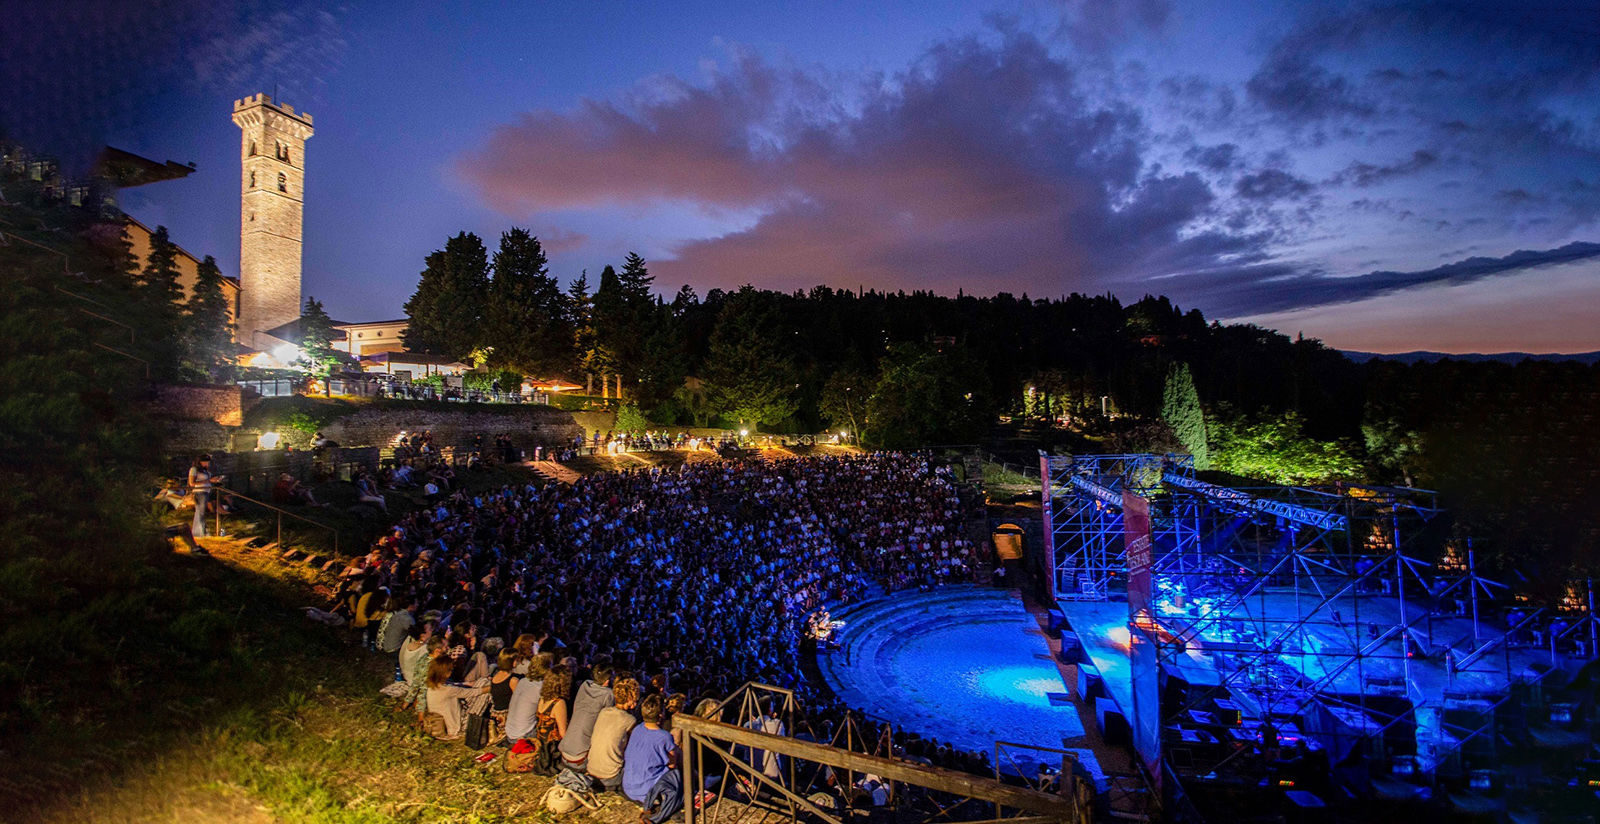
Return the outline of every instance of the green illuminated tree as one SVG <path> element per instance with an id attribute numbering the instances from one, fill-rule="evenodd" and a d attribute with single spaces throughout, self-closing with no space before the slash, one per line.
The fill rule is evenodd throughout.
<path id="1" fill-rule="evenodd" d="M 1278 415 L 1265 414 L 1252 418 L 1221 415 L 1213 422 L 1213 468 L 1243 477 L 1261 479 L 1284 484 L 1312 484 L 1360 478 L 1361 466 L 1348 445 L 1342 442 L 1311 439 L 1302 434 L 1300 416 L 1291 412 Z"/>
<path id="2" fill-rule="evenodd" d="M 302 360 L 306 363 L 311 372 L 319 376 L 326 377 L 341 360 L 331 343 L 333 335 L 332 323 L 322 304 L 314 298 L 307 296 L 300 321 Z"/>
<path id="3" fill-rule="evenodd" d="M 1189 366 L 1182 362 L 1175 362 L 1169 367 L 1164 385 L 1162 417 L 1171 428 L 1186 450 L 1193 456 L 1196 469 L 1209 469 L 1211 464 L 1206 420 Z"/>

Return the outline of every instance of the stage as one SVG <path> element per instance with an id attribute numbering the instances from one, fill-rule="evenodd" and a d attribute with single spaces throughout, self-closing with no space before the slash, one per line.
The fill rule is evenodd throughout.
<path id="1" fill-rule="evenodd" d="M 1082 742 L 1085 730 L 1043 634 L 1015 591 L 954 586 L 925 593 L 908 592 L 855 605 L 833 617 L 846 623 L 841 629 L 843 649 L 819 656 L 819 669 L 842 701 L 897 726 L 969 751 L 993 753 L 996 740 L 1072 751 L 1100 784 L 1105 778 L 1092 749 L 1063 745 Z M 1032 767 L 1044 755 L 1021 751 L 1015 756 Z"/>
<path id="2" fill-rule="evenodd" d="M 1380 593 L 1354 594 L 1321 605 L 1314 594 L 1272 589 L 1222 609 L 1223 616 L 1202 617 L 1163 601 L 1157 616 L 1169 640 L 1159 659 L 1167 675 L 1201 688 L 1223 685 L 1248 719 L 1293 714 L 1316 698 L 1352 732 L 1377 729 L 1392 719 L 1380 713 L 1361 710 L 1362 698 L 1389 697 L 1426 709 L 1418 737 L 1419 755 L 1427 762 L 1436 737 L 1450 732 L 1436 726 L 1429 734 L 1429 713 L 1442 709 L 1487 708 L 1506 694 L 1513 679 L 1538 676 L 1536 666 L 1551 667 L 1548 649 L 1501 646 L 1451 672 L 1444 649 L 1460 661 L 1475 647 L 1501 639 L 1505 628 L 1481 621 L 1475 641 L 1472 622 L 1464 617 L 1437 617 L 1414 624 L 1411 634 L 1412 657 L 1407 658 L 1405 636 L 1377 637 L 1401 624 L 1398 600 Z M 1119 601 L 1062 601 L 1060 607 L 1108 695 L 1125 717 L 1132 715 L 1133 695 L 1129 650 L 1128 603 Z M 1273 653 L 1262 652 L 1262 636 L 1279 641 Z M 1315 686 L 1315 696 L 1301 688 Z"/>

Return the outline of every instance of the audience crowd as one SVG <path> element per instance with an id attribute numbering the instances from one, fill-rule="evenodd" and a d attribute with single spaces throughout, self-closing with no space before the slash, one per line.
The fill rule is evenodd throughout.
<path id="1" fill-rule="evenodd" d="M 332 606 L 361 631 L 364 645 L 398 656 L 396 682 L 384 690 L 407 704 L 438 738 L 460 738 L 474 717 L 493 719 L 493 738 L 511 747 L 507 757 L 516 766 L 531 764 L 544 748 L 546 766 L 641 802 L 650 821 L 663 822 L 684 803 L 670 718 L 692 700 L 723 699 L 745 682 L 758 681 L 794 689 L 805 710 L 793 721 L 797 735 L 832 741 L 849 713 L 802 675 L 801 644 L 809 616 L 817 609 L 887 592 L 971 580 L 979 551 L 963 526 L 983 505 L 962 493 L 947 469 L 913 453 L 877 453 L 774 461 L 704 461 L 684 466 L 588 475 L 570 485 L 510 486 L 483 495 L 441 489 L 425 506 L 398 519 L 392 532 L 346 570 Z M 901 757 L 953 768 L 987 771 L 987 759 L 901 733 L 882 745 Z M 876 741 L 882 730 L 854 713 L 857 735 Z"/>

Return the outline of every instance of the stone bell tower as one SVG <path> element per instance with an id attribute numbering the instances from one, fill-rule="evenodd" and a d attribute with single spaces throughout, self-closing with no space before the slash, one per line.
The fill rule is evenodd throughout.
<path id="1" fill-rule="evenodd" d="M 305 141 L 313 135 L 313 117 L 262 93 L 234 101 L 232 120 L 241 130 L 241 220 L 239 342 L 257 347 L 256 334 L 299 318 L 301 314 L 302 238 L 305 175 Z"/>

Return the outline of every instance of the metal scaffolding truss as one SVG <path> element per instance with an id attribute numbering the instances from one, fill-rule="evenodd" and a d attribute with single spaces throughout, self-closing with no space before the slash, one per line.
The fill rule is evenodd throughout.
<path id="1" fill-rule="evenodd" d="M 1508 701 L 1514 684 L 1536 682 L 1569 661 L 1594 657 L 1600 636 L 1592 608 L 1579 604 L 1565 620 L 1528 606 L 1514 612 L 1508 588 L 1477 574 L 1469 542 L 1451 539 L 1432 492 L 1407 488 L 1354 486 L 1326 489 L 1232 485 L 1198 478 L 1187 456 L 1042 456 L 1047 546 L 1058 600 L 1113 600 L 1129 573 L 1123 542 L 1125 495 L 1137 495 L 1149 502 L 1152 555 L 1149 609 L 1130 617 L 1129 629 L 1157 650 L 1158 667 L 1132 666 L 1133 678 L 1160 678 L 1162 748 L 1181 751 L 1179 775 L 1214 776 L 1227 771 L 1266 771 L 1266 742 L 1315 741 L 1338 760 L 1359 745 L 1412 757 L 1423 770 L 1460 769 L 1463 755 L 1493 758 L 1495 713 Z"/>
<path id="2" fill-rule="evenodd" d="M 1125 492 L 1146 497 L 1160 492 L 1164 466 L 1193 469 L 1190 456 L 1141 454 L 1081 456 L 1053 456 L 1040 453 L 1047 526 L 1046 549 L 1052 575 L 1053 597 L 1066 600 L 1107 600 L 1127 574 L 1122 513 Z M 1198 536 L 1194 529 L 1183 531 L 1168 518 L 1161 521 L 1155 528 L 1163 545 L 1192 552 Z"/>

